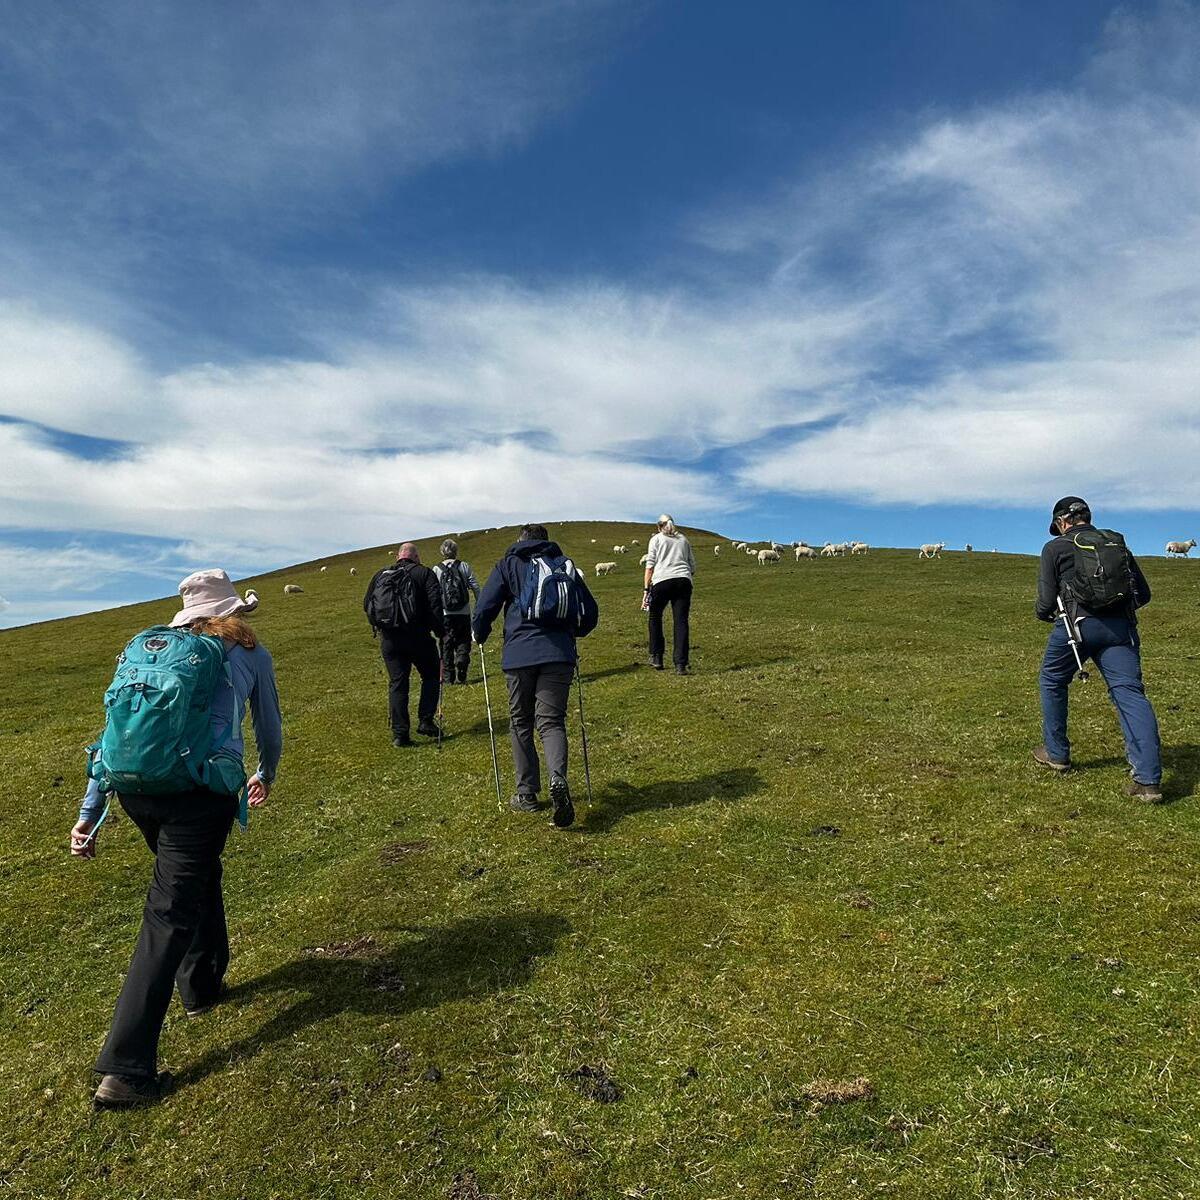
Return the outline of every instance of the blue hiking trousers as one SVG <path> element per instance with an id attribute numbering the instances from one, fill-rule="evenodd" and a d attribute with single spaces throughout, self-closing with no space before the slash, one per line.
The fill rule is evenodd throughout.
<path id="1" fill-rule="evenodd" d="M 1118 714 L 1128 759 L 1136 782 L 1158 786 L 1162 778 L 1160 737 L 1155 713 L 1146 695 L 1141 671 L 1140 644 L 1136 623 L 1123 616 L 1088 616 L 1079 621 L 1080 655 L 1086 662 L 1090 657 L 1104 679 Z M 1063 762 L 1070 762 L 1070 743 L 1067 735 L 1068 687 L 1077 667 L 1064 625 L 1057 620 L 1048 642 L 1039 675 L 1044 741 L 1051 758 Z"/>

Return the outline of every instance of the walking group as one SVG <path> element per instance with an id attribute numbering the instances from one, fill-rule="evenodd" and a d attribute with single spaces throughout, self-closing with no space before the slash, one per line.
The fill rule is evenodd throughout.
<path id="1" fill-rule="evenodd" d="M 188 1017 L 199 1017 L 221 999 L 229 957 L 220 858 L 235 819 L 245 827 L 249 810 L 267 802 L 282 754 L 282 722 L 272 659 L 246 618 L 259 604 L 252 590 L 240 597 L 223 569 L 190 574 L 178 587 L 184 605 L 169 624 L 140 632 L 125 646 L 105 697 L 106 723 L 102 737 L 88 749 L 88 787 L 70 840 L 73 855 L 90 859 L 113 796 L 139 829 L 156 860 L 138 939 L 95 1070 L 100 1077 L 93 1099 L 99 1107 L 129 1107 L 156 1101 L 174 1086 L 169 1072 L 158 1072 L 158 1040 L 175 989 Z M 487 689 L 485 648 L 497 619 L 503 617 L 501 666 L 507 688 L 515 789 L 508 804 L 517 813 L 550 810 L 553 826 L 569 828 L 575 816 L 568 776 L 567 714 L 572 682 L 580 680 L 577 642 L 598 627 L 600 610 L 581 573 L 541 525 L 529 524 L 481 586 L 451 538 L 440 545 L 441 561 L 429 570 L 411 541 L 400 546 L 395 563 L 374 575 L 362 603 L 388 674 L 388 712 L 393 745 L 410 747 L 409 687 L 414 667 L 420 678 L 416 733 L 441 740 L 442 688 L 467 685 L 472 643 L 477 643 Z M 1143 685 L 1136 610 L 1150 601 L 1150 586 L 1120 534 L 1093 526 L 1090 507 L 1077 496 L 1056 503 L 1038 577 L 1037 617 L 1053 623 L 1040 674 L 1044 743 L 1034 751 L 1035 762 L 1058 772 L 1071 768 L 1067 723 L 1068 686 L 1090 658 L 1104 678 L 1118 712 L 1131 774 L 1129 794 L 1146 801 L 1162 800 L 1162 766 L 1157 722 Z M 673 610 L 673 670 L 689 673 L 689 618 L 696 559 L 687 538 L 664 513 L 648 547 L 642 607 L 647 614 L 650 666 L 665 669 L 664 612 Z M 249 708 L 260 760 L 248 779 L 244 767 L 243 721 Z"/>

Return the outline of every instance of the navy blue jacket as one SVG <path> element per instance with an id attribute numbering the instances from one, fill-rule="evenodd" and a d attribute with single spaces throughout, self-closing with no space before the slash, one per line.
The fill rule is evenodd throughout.
<path id="1" fill-rule="evenodd" d="M 472 622 L 474 639 L 481 644 L 486 642 L 496 617 L 504 610 L 504 645 L 501 666 L 505 670 L 562 662 L 574 664 L 577 660 L 576 636 L 584 637 L 597 626 L 599 614 L 598 606 L 580 574 L 578 580 L 582 602 L 582 620 L 576 635 L 568 630 L 543 626 L 525 620 L 515 601 L 520 594 L 532 557 L 562 554 L 557 542 L 539 540 L 517 542 L 507 550 L 487 579 L 477 601 Z"/>

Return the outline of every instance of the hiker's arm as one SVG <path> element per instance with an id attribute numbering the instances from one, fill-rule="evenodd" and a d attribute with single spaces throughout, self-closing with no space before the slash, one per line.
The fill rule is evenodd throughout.
<path id="1" fill-rule="evenodd" d="M 576 637 L 585 637 L 597 627 L 599 612 L 597 602 L 580 575 L 577 582 L 580 590 L 582 602 L 580 620 L 576 633 Z"/>
<path id="2" fill-rule="evenodd" d="M 363 608 L 364 614 L 368 615 L 369 620 L 369 605 L 370 599 L 375 582 L 379 572 L 376 572 L 368 583 L 363 599 Z"/>
<path id="3" fill-rule="evenodd" d="M 693 548 L 692 547 L 690 541 L 687 542 L 687 560 L 690 571 L 694 575 L 696 571 L 697 564 Z"/>
<path id="4" fill-rule="evenodd" d="M 76 857 L 91 858 L 95 856 L 96 848 L 96 839 L 89 836 L 102 816 L 106 801 L 105 796 L 100 790 L 98 781 L 90 778 L 80 809 L 77 821 L 71 831 L 71 854 Z"/>
<path id="5" fill-rule="evenodd" d="M 282 752 L 282 721 L 273 662 L 264 649 L 253 657 L 255 677 L 249 700 L 259 760 L 255 775 L 263 787 L 262 803 L 274 782 Z"/>
<path id="6" fill-rule="evenodd" d="M 657 553 L 659 543 L 658 534 L 650 539 L 647 551 L 644 578 L 644 589 L 648 592 L 652 585 L 653 571 L 657 563 L 658 557 Z"/>
<path id="7" fill-rule="evenodd" d="M 1038 619 L 1047 622 L 1054 622 L 1057 609 L 1058 581 L 1056 566 L 1055 544 L 1051 542 L 1044 546 L 1040 556 L 1035 613 Z"/>
<path id="8" fill-rule="evenodd" d="M 1140 608 L 1149 603 L 1152 597 L 1150 586 L 1136 559 L 1131 555 L 1131 561 L 1133 578 L 1135 607 Z"/>
<path id="9" fill-rule="evenodd" d="M 465 570 L 468 585 L 474 596 L 476 603 L 478 602 L 481 588 L 478 579 L 470 565 L 466 564 Z"/>
<path id="10" fill-rule="evenodd" d="M 425 574 L 425 593 L 428 606 L 432 631 L 439 640 L 444 636 L 445 630 L 443 597 L 441 583 L 437 574 L 432 570 L 427 570 Z"/>
<path id="11" fill-rule="evenodd" d="M 472 636 L 477 643 L 482 644 L 487 640 L 494 622 L 509 597 L 509 590 L 499 563 L 493 569 L 483 587 L 476 604 L 472 621 Z"/>

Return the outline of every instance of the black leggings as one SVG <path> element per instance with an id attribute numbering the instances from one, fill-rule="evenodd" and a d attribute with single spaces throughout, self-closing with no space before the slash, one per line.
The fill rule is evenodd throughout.
<path id="1" fill-rule="evenodd" d="M 663 625 L 663 614 L 667 604 L 671 605 L 673 621 L 673 661 L 676 666 L 686 667 L 689 662 L 689 615 L 693 588 L 690 578 L 671 578 L 652 586 L 649 611 L 649 651 L 652 659 L 661 660 L 665 652 L 665 639 Z"/>

